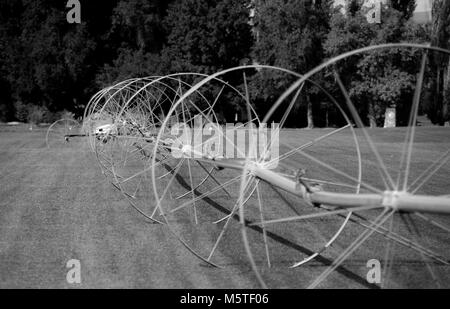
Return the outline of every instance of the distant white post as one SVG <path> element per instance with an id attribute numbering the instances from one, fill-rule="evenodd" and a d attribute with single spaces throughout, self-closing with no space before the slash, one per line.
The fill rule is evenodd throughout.
<path id="1" fill-rule="evenodd" d="M 381 0 L 370 0 L 365 3 L 365 6 L 369 8 L 368 12 L 367 12 L 366 16 L 368 23 L 381 23 Z"/>
<path id="2" fill-rule="evenodd" d="M 396 127 L 396 109 L 394 108 L 387 108 L 386 110 L 385 117 L 384 128 L 391 128 Z"/>

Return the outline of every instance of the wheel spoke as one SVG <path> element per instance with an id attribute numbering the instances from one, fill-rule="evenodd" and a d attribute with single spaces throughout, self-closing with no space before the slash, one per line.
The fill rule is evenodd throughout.
<path id="1" fill-rule="evenodd" d="M 364 187 L 369 190 L 370 190 L 376 193 L 380 193 L 384 192 L 354 177 L 349 175 L 346 173 L 335 168 L 328 164 L 323 162 L 315 157 L 311 156 L 304 152 L 300 150 L 297 150 L 297 154 L 298 153 L 310 160 L 335 173 L 355 182 L 356 183 Z"/>
<path id="2" fill-rule="evenodd" d="M 450 234 L 450 228 L 444 225 L 443 224 L 436 221 L 420 213 L 413 213 L 420 218 L 436 227 L 437 227 L 446 232 Z"/>
<path id="3" fill-rule="evenodd" d="M 303 220 L 310 219 L 315 219 L 343 214 L 347 214 L 350 212 L 355 212 L 383 208 L 383 205 L 377 206 L 364 206 L 352 208 L 351 211 L 348 209 L 341 209 L 333 211 L 316 213 L 306 215 L 298 216 L 294 216 L 285 218 L 270 220 L 262 222 L 252 223 L 248 226 L 261 226 L 265 225 L 274 224 L 284 223 Z"/>
<path id="4" fill-rule="evenodd" d="M 291 156 L 296 153 L 300 150 L 303 150 L 308 148 L 314 145 L 331 137 L 336 134 L 341 132 L 346 129 L 350 127 L 352 127 L 352 125 L 347 125 L 339 129 L 333 131 L 327 134 L 313 140 L 296 148 L 292 149 L 276 158 L 272 159 L 267 165 L 269 165 L 275 162 L 287 159 Z"/>
<path id="5" fill-rule="evenodd" d="M 422 90 L 426 66 L 427 58 L 427 53 L 424 53 L 422 59 L 420 73 L 417 81 L 414 95 L 413 102 L 410 114 L 410 118 L 409 122 L 410 128 L 407 133 L 406 139 L 404 145 L 405 146 L 402 155 L 398 179 L 397 190 L 401 190 L 405 191 L 408 187 L 408 183 L 413 146 L 415 137 L 417 117 Z M 403 175 L 403 184 L 400 184 L 400 182 Z"/>
<path id="6" fill-rule="evenodd" d="M 370 229 L 382 236 L 386 238 L 394 241 L 398 244 L 411 249 L 420 253 L 422 253 L 435 260 L 445 265 L 450 265 L 446 260 L 435 253 L 404 237 L 400 235 L 393 232 L 389 233 L 388 229 L 381 226 L 376 229 L 370 226 L 373 222 L 364 217 L 358 215 L 359 219 L 360 219 L 368 223 L 366 224 L 353 219 L 350 220 L 351 222 L 360 226 L 366 229 Z"/>
<path id="7" fill-rule="evenodd" d="M 427 183 L 429 179 L 431 179 L 433 175 L 441 169 L 441 167 L 445 165 L 450 158 L 450 149 L 424 171 L 410 186 L 407 190 L 413 194 L 415 194 L 421 187 Z"/>
<path id="8" fill-rule="evenodd" d="M 373 229 L 369 229 L 364 232 L 345 250 L 341 254 L 317 279 L 307 288 L 316 288 L 320 284 L 338 267 L 356 250 L 373 234 L 375 229 L 384 224 L 394 213 L 396 211 L 394 210 L 385 209 L 380 216 L 378 216 L 371 226 Z"/>
<path id="9" fill-rule="evenodd" d="M 213 168 L 209 171 L 207 169 L 200 161 L 196 161 L 196 162 L 204 171 L 208 173 L 208 177 L 210 177 L 217 185 L 222 186 L 222 190 L 230 197 L 231 197 L 231 195 L 222 185 L 212 173 L 212 172 L 217 169 Z"/>
<path id="10" fill-rule="evenodd" d="M 173 213 L 187 207 L 191 206 L 194 201 L 199 201 L 218 191 L 223 190 L 223 188 L 239 181 L 241 176 L 238 176 L 213 189 L 201 195 L 196 197 L 196 198 L 177 207 L 170 211 Z"/>
<path id="11" fill-rule="evenodd" d="M 267 232 L 264 224 L 262 224 L 263 238 L 265 250 L 265 252 L 268 266 L 270 269 L 271 265 L 270 256 L 268 243 Z M 260 221 L 263 222 L 265 221 L 263 204 L 262 203 L 261 193 L 259 188 L 260 182 L 258 179 L 256 186 L 256 188 L 258 203 L 260 215 Z"/>
<path id="12" fill-rule="evenodd" d="M 351 212 L 350 211 L 346 216 L 344 222 L 339 229 L 331 239 L 319 250 L 315 253 L 309 257 L 306 258 L 302 261 L 294 264 L 291 268 L 297 268 L 314 259 L 318 256 L 320 255 L 328 249 L 337 239 L 340 236 L 350 219 L 353 214 L 352 210 Z"/>
<path id="13" fill-rule="evenodd" d="M 335 78 L 344 96 L 348 107 L 356 123 L 363 133 L 367 142 L 368 142 L 371 149 L 374 154 L 381 169 L 382 175 L 387 181 L 390 185 L 390 189 L 396 188 L 391 176 L 388 171 L 386 166 L 379 153 L 375 145 L 367 131 L 354 105 L 351 100 L 349 95 L 338 73 L 334 70 Z"/>
<path id="14" fill-rule="evenodd" d="M 239 201 L 237 201 L 233 208 L 224 225 L 207 259 L 209 261 L 210 261 L 219 244 L 223 237 L 225 233 L 232 218 L 238 209 L 239 205 Z M 251 184 L 253 180 L 253 177 L 251 177 L 246 185 L 246 191 Z M 253 189 L 249 196 L 250 196 L 254 193 L 255 189 Z M 244 200 L 244 205 L 248 200 L 247 198 L 245 202 Z"/>
<path id="15" fill-rule="evenodd" d="M 383 278 L 381 287 L 383 288 L 387 288 L 390 278 L 393 263 L 394 243 L 390 240 L 392 239 L 388 239 L 386 248 L 384 261 L 385 263 L 383 271 L 382 278 Z M 393 233 L 394 224 L 394 220 L 395 216 L 391 216 L 389 220 L 389 224 L 388 233 L 391 234 Z"/>

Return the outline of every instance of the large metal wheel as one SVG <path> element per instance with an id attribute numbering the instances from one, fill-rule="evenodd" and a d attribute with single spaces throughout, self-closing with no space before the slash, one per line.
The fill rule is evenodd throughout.
<path id="1" fill-rule="evenodd" d="M 279 68 L 263 66 L 248 66 L 228 70 L 213 75 L 201 81 L 182 95 L 169 112 L 168 117 L 185 111 L 188 119 L 201 116 L 205 121 L 203 127 L 215 132 L 214 137 L 224 145 L 220 152 L 212 155 L 203 147 L 193 147 L 184 141 L 177 143 L 181 160 L 166 183 L 161 182 L 155 171 L 152 175 L 155 199 L 168 226 L 180 241 L 194 254 L 207 264 L 219 267 L 229 265 L 244 265 L 246 253 L 240 241 L 239 207 L 241 200 L 247 210 L 244 216 L 246 224 L 259 221 L 274 212 L 295 215 L 313 207 L 297 197 L 288 195 L 274 186 L 252 176 L 246 182 L 244 194 L 240 195 L 239 185 L 243 178 L 242 172 L 246 164 L 262 164 L 279 173 L 285 174 L 294 179 L 305 164 L 290 168 L 290 155 L 279 159 L 275 153 L 269 153 L 272 148 L 271 141 L 275 142 L 279 129 L 264 129 L 255 112 L 253 99 L 249 84 L 259 82 L 258 77 L 268 71 L 276 72 L 280 77 L 295 81 L 300 75 Z M 314 178 L 314 174 L 308 174 L 308 181 L 313 185 L 329 186 L 337 190 L 358 193 L 361 174 L 359 150 L 353 131 L 353 127 L 343 110 L 338 109 L 342 114 L 344 124 L 341 128 L 327 131 L 315 137 L 306 130 L 293 140 L 306 148 L 317 149 L 322 141 L 335 135 L 342 134 L 349 136 L 351 141 L 348 146 L 353 149 L 356 160 L 350 163 L 354 168 L 354 184 L 329 178 Z M 251 243 L 259 248 L 260 258 L 265 261 L 265 265 L 277 267 L 287 265 L 287 251 L 279 251 L 277 245 L 272 247 L 272 243 L 297 240 L 299 230 L 292 229 L 285 235 L 275 232 L 270 232 L 264 228 L 254 228 L 255 233 Z M 332 243 L 339 236 L 351 215 L 347 213 L 343 220 L 336 220 L 335 230 L 321 238 L 314 250 L 302 255 L 294 248 L 292 253 L 295 257 L 290 264 L 311 259 Z M 240 123 L 229 131 L 223 130 L 212 115 L 221 113 L 220 104 L 222 100 L 232 101 L 239 112 Z M 211 90 L 217 89 L 207 105 L 200 107 L 192 97 L 197 93 Z M 303 84 L 294 95 L 290 97 L 285 107 L 289 113 L 299 102 Z M 225 82 L 229 75 L 242 76 L 240 90 L 231 87 Z M 266 194 L 278 200 L 277 205 L 262 207 L 261 202 Z M 297 146 L 282 144 L 279 151 L 294 153 Z M 156 141 L 157 145 L 167 142 L 167 137 L 161 131 Z M 201 146 L 207 145 L 211 138 L 203 131 Z M 260 141 L 258 150 L 252 149 L 251 141 Z M 322 89 L 319 85 L 309 82 L 307 86 Z M 169 121 L 162 123 L 162 129 L 169 125 Z M 234 120 L 232 112 L 228 117 L 229 122 Z M 287 119 L 283 116 L 282 129 Z M 205 181 L 204 173 L 210 176 Z M 333 104 L 332 97 L 327 95 Z M 179 119 L 183 124 L 185 119 Z M 265 143 L 260 142 L 265 138 Z M 152 166 L 156 164 L 154 159 Z"/>
<path id="2" fill-rule="evenodd" d="M 290 115 L 289 100 L 308 79 L 316 80 L 326 75 L 340 90 L 333 100 L 358 128 L 354 130 L 350 124 L 346 130 L 353 131 L 351 135 L 344 133 L 345 126 L 338 130 L 323 133 L 311 132 L 311 145 L 298 138 L 301 134 L 281 130 L 281 137 L 290 147 L 280 153 L 279 159 L 294 171 L 300 166 L 309 171 L 298 179 L 307 191 L 304 200 L 317 207 L 304 207 L 302 211 L 294 215 L 289 215 L 265 203 L 265 189 L 256 188 L 257 206 L 265 212 L 258 220 L 253 207 L 249 206 L 247 194 L 249 184 L 265 182 L 253 175 L 252 160 L 247 160 L 240 187 L 239 208 L 242 236 L 249 260 L 262 287 L 334 287 L 339 286 L 372 287 L 376 286 L 366 281 L 367 265 L 370 260 L 382 261 L 381 287 L 398 287 L 396 277 L 402 277 L 402 269 L 413 263 L 418 275 L 413 276 L 416 282 L 430 286 L 448 286 L 448 253 L 450 242 L 448 218 L 427 214 L 442 210 L 450 190 L 446 177 L 450 171 L 448 142 L 429 144 L 416 127 L 420 101 L 430 73 L 426 71 L 426 62 L 433 53 L 450 53 L 433 47 L 411 44 L 390 44 L 365 48 L 344 54 L 330 60 L 302 76 L 283 93 L 264 118 L 263 122 L 271 121 L 280 111 L 286 118 Z M 403 136 L 388 148 L 378 137 L 389 132 L 366 128 L 361 108 L 357 103 L 353 102 L 339 71 L 339 65 L 350 57 L 366 57 L 364 61 L 378 61 L 384 65 L 389 64 L 380 60 L 391 59 L 400 55 L 410 58 L 417 65 L 410 69 L 417 74 L 411 104 L 407 109 L 410 114 L 407 128 L 402 129 Z M 350 208 L 339 208 L 346 203 L 338 198 L 321 204 L 314 197 L 315 184 L 322 185 L 318 191 L 337 192 L 355 192 L 349 197 L 356 198 L 361 195 L 361 203 Z M 343 237 L 334 238 L 318 251 L 314 248 L 328 232 L 336 230 L 343 220 L 349 222 L 342 233 Z M 348 143 L 355 138 L 360 146 L 357 153 L 348 151 Z M 361 174 L 355 177 L 355 163 L 362 155 Z M 255 239 L 261 233 L 265 235 L 264 246 L 259 245 Z M 296 238 L 280 237 L 288 234 L 291 229 L 297 231 Z M 375 76 L 373 87 L 383 83 L 382 76 Z M 413 206 L 415 197 L 424 203 L 423 208 Z M 439 237 L 438 241 L 429 239 L 427 229 Z M 284 262 L 291 269 L 285 270 L 277 268 Z M 269 234 L 278 236 L 278 241 L 270 242 Z M 398 203 L 404 197 L 411 205 Z M 433 185 L 433 181 L 440 183 L 439 190 Z M 371 194 L 375 199 L 367 199 L 364 194 Z M 268 253 L 273 247 L 275 254 Z M 265 180 L 267 186 L 274 186 Z M 282 261 L 275 265 L 274 260 Z"/>
<path id="3" fill-rule="evenodd" d="M 65 147 L 68 147 L 70 143 L 76 136 L 80 134 L 81 130 L 81 126 L 79 122 L 75 120 L 71 119 L 60 119 L 52 124 L 47 130 L 46 135 L 46 145 L 48 149 L 61 149 Z"/>

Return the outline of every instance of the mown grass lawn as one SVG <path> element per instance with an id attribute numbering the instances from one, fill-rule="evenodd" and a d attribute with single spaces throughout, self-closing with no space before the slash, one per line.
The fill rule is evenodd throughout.
<path id="1" fill-rule="evenodd" d="M 119 192 L 115 191 L 102 175 L 93 155 L 83 140 L 76 140 L 61 149 L 47 149 L 45 143 L 45 128 L 29 131 L 27 127 L 0 126 L 0 288 L 19 287 L 73 287 L 66 282 L 66 263 L 71 259 L 79 259 L 82 264 L 82 288 L 97 287 L 198 288 L 255 288 L 260 287 L 244 258 L 238 254 L 241 248 L 239 233 L 227 238 L 221 257 L 227 266 L 224 270 L 205 267 L 182 247 L 163 226 L 149 224 L 130 208 Z M 392 274 L 392 287 L 436 287 L 436 280 L 444 287 L 450 287 L 450 268 L 425 259 L 409 249 L 397 246 Z M 327 266 L 334 257 L 362 231 L 361 227 L 350 225 L 334 247 L 321 258 L 296 271 L 285 269 L 289 262 L 274 267 L 268 275 L 272 287 L 304 287 Z M 384 259 L 386 240 L 378 235 L 361 247 L 322 287 L 371 287 L 365 280 L 367 259 Z M 413 154 L 411 179 L 417 176 L 450 147 L 450 128 L 425 128 L 419 127 Z M 311 149 L 311 154 L 331 163 L 337 168 L 350 173 L 354 172 L 355 160 L 353 142 L 347 132 Z M 384 130 L 378 129 L 369 131 L 390 171 L 396 171 L 404 137 L 405 128 Z M 450 235 L 418 219 L 417 225 L 425 239 L 424 245 L 437 250 L 449 259 Z M 424 194 L 441 195 L 450 194 L 450 164 L 446 164 L 419 192 Z M 323 222 L 318 229 L 313 221 L 305 223 L 309 228 L 301 229 L 295 240 L 304 250 L 313 250 L 315 244 L 307 237 L 308 233 L 326 234 L 335 229 L 334 223 Z M 383 185 L 373 157 L 365 143 L 361 146 L 363 163 L 363 179 L 379 187 Z M 313 139 L 329 131 L 319 130 L 293 130 L 282 133 L 281 146 Z M 274 194 L 266 196 L 269 212 L 279 212 L 280 199 Z M 317 177 L 325 179 L 334 177 L 325 170 L 310 171 Z M 291 160 L 293 166 L 308 167 L 308 161 Z M 442 216 L 432 217 L 450 227 L 450 219 Z M 398 232 L 408 235 L 406 227 L 399 221 Z M 225 199 L 218 197 L 218 203 L 228 203 Z M 225 180 L 229 175 L 225 171 L 220 177 Z"/>

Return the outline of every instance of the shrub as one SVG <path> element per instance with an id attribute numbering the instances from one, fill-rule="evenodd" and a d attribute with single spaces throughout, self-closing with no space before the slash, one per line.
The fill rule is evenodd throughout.
<path id="1" fill-rule="evenodd" d="M 17 120 L 22 122 L 26 122 L 27 121 L 28 113 L 28 109 L 26 104 L 25 104 L 21 101 L 16 101 L 14 104 L 14 108 L 15 112 L 14 115 Z"/>
<path id="2" fill-rule="evenodd" d="M 30 104 L 25 104 L 21 101 L 17 101 L 14 105 L 14 109 L 15 111 L 14 115 L 17 120 L 21 122 L 25 122 L 33 124 L 38 124 L 44 122 L 52 122 L 53 118 L 57 118 L 57 113 L 51 113 L 46 107 Z"/>
<path id="3" fill-rule="evenodd" d="M 58 119 L 63 119 L 74 120 L 75 118 L 75 114 L 69 111 L 65 110 L 64 110 L 58 113 Z"/>
<path id="4" fill-rule="evenodd" d="M 35 105 L 29 105 L 28 108 L 27 122 L 33 124 L 38 124 L 44 122 L 49 113 L 48 109 L 44 107 Z"/>

